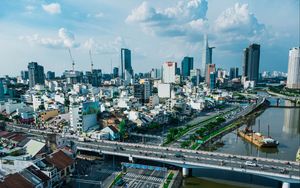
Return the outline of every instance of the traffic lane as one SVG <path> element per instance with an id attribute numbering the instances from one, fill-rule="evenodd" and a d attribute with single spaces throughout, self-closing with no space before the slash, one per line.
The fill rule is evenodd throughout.
<path id="1" fill-rule="evenodd" d="M 282 169 L 287 169 L 291 171 L 295 171 L 299 172 L 299 165 L 296 165 L 292 164 L 288 166 L 284 165 L 284 164 L 281 166 L 280 167 L 280 163 L 276 163 L 278 164 L 275 166 L 271 164 L 274 164 L 274 161 L 268 162 L 270 161 L 259 161 L 262 162 L 265 166 L 269 166 L 268 165 L 272 168 L 278 168 L 278 167 Z M 36 130 L 35 129 L 31 130 L 31 131 L 39 133 L 41 132 L 40 130 Z M 215 154 L 212 155 L 216 158 L 218 156 Z M 18 128 L 23 129 L 23 130 L 27 128 L 23 128 L 17 127 Z M 192 153 L 188 153 L 185 155 L 190 154 L 194 154 Z M 223 156 L 220 156 L 221 159 L 223 159 Z M 108 145 L 107 147 L 111 147 L 111 144 L 110 146 Z M 250 160 L 246 158 L 246 159 L 243 160 Z M 94 142 L 97 144 L 98 144 L 98 142 Z M 171 155 L 174 153 L 169 154 Z M 43 132 L 45 132 L 45 131 L 41 131 Z M 184 151 L 181 152 L 184 153 Z M 211 155 L 213 154 L 208 154 Z M 46 133 L 48 133 L 47 131 Z M 159 152 L 161 152 L 160 150 Z"/>
<path id="2" fill-rule="evenodd" d="M 174 151 L 173 150 L 158 148 L 146 148 L 135 146 L 127 146 L 123 148 L 129 150 L 134 150 L 137 152 L 147 153 L 147 154 L 151 155 L 151 153 L 163 154 L 162 153 L 169 155 L 174 155 Z M 184 155 L 188 157 L 207 156 L 209 156 L 223 160 L 227 158 L 224 156 L 224 154 L 208 153 L 208 154 L 200 152 L 192 153 L 186 152 L 183 150 L 181 150 L 177 151 Z M 255 160 L 257 163 L 261 163 L 265 165 L 271 165 L 276 167 L 278 166 L 284 168 L 290 168 L 299 169 L 299 165 L 293 165 L 295 164 L 287 165 L 280 162 L 279 163 L 272 160 L 268 161 L 261 161 L 259 158 Z M 252 157 L 233 157 L 235 158 L 231 160 L 236 160 L 240 161 L 251 160 L 254 158 Z M 112 145 L 110 144 L 105 147 L 109 148 L 113 146 Z M 115 144 L 115 146 L 118 146 L 120 144 Z M 228 155 L 227 157 L 230 156 L 235 156 L 233 155 Z M 95 144 L 99 144 L 97 141 Z M 276 166 L 274 164 L 275 162 Z"/>
<path id="3" fill-rule="evenodd" d="M 168 154 L 169 156 L 165 158 L 183 162 L 192 162 L 201 163 L 203 160 L 203 164 L 209 164 L 219 166 L 222 160 L 223 161 L 228 164 L 226 165 L 230 164 L 230 168 L 231 167 L 241 168 L 241 165 L 245 166 L 245 162 L 244 161 L 226 160 L 212 158 L 202 157 L 201 156 L 200 161 L 198 160 L 194 157 L 187 156 L 184 158 L 179 158 L 171 154 Z M 276 166 L 273 167 L 275 168 L 270 168 L 267 170 L 273 173 L 280 173 L 280 170 L 282 170 L 285 168 L 280 168 Z M 126 152 L 124 151 L 118 151 L 121 153 L 132 155 L 140 155 L 138 154 L 137 154 L 137 150 L 127 150 Z M 250 166 L 246 166 L 246 169 L 260 170 L 260 166 L 259 165 L 255 167 Z M 151 154 L 147 154 L 146 156 L 154 158 L 157 158 L 158 160 L 162 159 L 158 157 L 153 155 L 152 157 Z M 295 172 L 297 173 L 290 172 L 290 174 L 297 175 L 299 174 L 299 171 Z M 98 145 L 93 148 L 95 149 L 99 149 Z M 115 151 L 111 148 L 108 148 L 112 151 Z M 143 151 L 144 152 L 143 154 L 147 153 L 144 151 Z"/>

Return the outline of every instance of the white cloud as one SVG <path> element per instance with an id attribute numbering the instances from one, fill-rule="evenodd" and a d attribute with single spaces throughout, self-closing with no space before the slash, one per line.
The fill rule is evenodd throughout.
<path id="1" fill-rule="evenodd" d="M 89 18 L 103 18 L 104 17 L 104 13 L 103 12 L 99 12 L 94 14 L 88 13 L 87 16 Z"/>
<path id="2" fill-rule="evenodd" d="M 90 49 L 94 52 L 92 53 L 101 54 L 117 54 L 119 53 L 121 48 L 127 46 L 124 39 L 122 37 L 118 36 L 113 40 L 109 42 L 105 43 L 96 41 L 95 39 L 91 38 L 86 41 L 83 45 L 83 47 L 87 49 Z"/>
<path id="3" fill-rule="evenodd" d="M 47 37 L 49 38 L 39 36 L 38 34 L 24 36 L 20 36 L 19 39 L 27 42 L 31 44 L 35 44 L 50 48 L 75 48 L 80 46 L 80 44 L 75 41 L 75 39 L 74 34 L 70 32 L 66 29 L 64 28 L 60 28 L 58 32 L 58 36 L 57 38 L 53 38 Z"/>
<path id="4" fill-rule="evenodd" d="M 264 39 L 272 38 L 272 34 L 268 32 L 265 25 L 260 23 L 254 14 L 249 11 L 248 4 L 242 4 L 236 3 L 234 6 L 227 9 L 222 12 L 217 18 L 214 23 L 213 29 L 212 30 L 213 36 L 215 39 L 215 43 L 219 49 L 223 49 L 224 50 L 240 52 L 244 48 L 251 43 L 259 43 L 263 41 L 263 39 L 265 43 L 267 41 Z"/>
<path id="5" fill-rule="evenodd" d="M 232 7 L 227 9 L 223 12 L 220 15 L 216 20 L 215 23 L 215 27 L 216 31 L 221 32 L 236 32 L 243 35 L 251 36 L 256 35 L 264 31 L 265 27 L 264 25 L 259 23 L 256 17 L 253 13 L 250 13 L 248 8 L 248 4 L 241 4 L 237 3 Z"/>
<path id="6" fill-rule="evenodd" d="M 132 10 L 131 14 L 125 19 L 126 23 L 138 23 L 142 27 L 143 31 L 149 34 L 155 34 L 160 36 L 175 37 L 182 37 L 193 38 L 200 35 L 208 26 L 206 16 L 207 9 L 208 9 L 206 0 L 192 0 L 188 1 L 179 1 L 176 6 L 163 9 L 157 9 L 150 6 L 147 2 L 143 2 L 140 6 Z"/>
<path id="7" fill-rule="evenodd" d="M 60 14 L 61 12 L 61 7 L 59 3 L 52 3 L 50 4 L 46 4 L 42 5 L 43 10 L 50 14 Z"/>

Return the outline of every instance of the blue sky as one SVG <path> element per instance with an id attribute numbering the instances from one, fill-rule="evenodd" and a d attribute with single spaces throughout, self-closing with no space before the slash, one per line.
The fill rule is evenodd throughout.
<path id="1" fill-rule="evenodd" d="M 26 69 L 28 61 L 35 61 L 44 66 L 46 71 L 51 70 L 61 74 L 64 70 L 72 68 L 67 48 L 71 48 L 75 61 L 77 70 L 90 70 L 89 50 L 91 49 L 95 68 L 100 68 L 105 72 L 109 72 L 112 66 L 120 66 L 120 48 L 125 47 L 132 50 L 132 66 L 136 72 L 146 72 L 153 68 L 159 68 L 164 61 L 172 61 L 181 62 L 184 56 L 191 56 L 195 58 L 194 66 L 200 69 L 201 59 L 201 52 L 203 44 L 203 34 L 207 32 L 209 39 L 209 44 L 216 47 L 213 56 L 213 61 L 217 66 L 227 69 L 233 66 L 242 67 L 242 50 L 253 42 L 261 44 L 261 71 L 268 70 L 287 71 L 288 51 L 290 47 L 299 46 L 299 0 L 228 0 L 224 1 L 218 0 L 153 0 L 149 1 L 131 0 L 59 0 L 55 1 L 45 0 L 2 0 L 0 6 L 0 38 L 1 60 L 0 76 L 7 75 L 18 75 L 20 71 Z"/>

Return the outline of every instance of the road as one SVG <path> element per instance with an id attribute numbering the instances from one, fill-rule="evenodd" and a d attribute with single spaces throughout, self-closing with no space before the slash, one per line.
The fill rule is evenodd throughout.
<path id="1" fill-rule="evenodd" d="M 161 147 L 137 144 L 131 144 L 107 141 L 93 142 L 79 142 L 74 139 L 74 141 L 77 145 L 79 150 L 96 151 L 100 152 L 104 154 L 115 155 L 136 158 L 163 162 L 185 166 L 185 165 L 190 166 L 225 169 L 242 172 L 245 172 L 257 174 L 268 175 L 274 177 L 284 178 L 288 179 L 292 178 L 300 183 L 300 163 L 296 162 L 279 160 L 262 158 L 258 158 L 246 156 L 242 156 L 211 152 L 207 152 L 190 150 L 186 150 L 174 148 Z M 245 165 L 245 161 L 251 161 L 258 165 L 256 166 L 249 166 Z"/>

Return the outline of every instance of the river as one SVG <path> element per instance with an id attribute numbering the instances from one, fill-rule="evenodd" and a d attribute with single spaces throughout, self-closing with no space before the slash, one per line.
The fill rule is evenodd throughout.
<path id="1" fill-rule="evenodd" d="M 263 149 L 259 149 L 253 145 L 248 142 L 237 136 L 236 131 L 234 131 L 224 136 L 221 140 L 223 141 L 224 145 L 219 147 L 214 147 L 213 151 L 233 154 L 262 157 L 295 161 L 297 151 L 300 145 L 300 108 L 267 108 L 264 112 L 257 117 L 252 119 L 239 129 L 243 129 L 246 125 L 251 126 L 254 131 L 259 131 L 265 135 L 269 133 L 271 137 L 279 141 L 280 145 L 276 148 Z M 230 187 L 236 188 L 241 187 L 241 184 L 233 183 L 216 182 L 212 180 L 197 178 L 192 177 L 185 180 L 185 188 L 200 187 L 200 188 L 221 187 L 225 188 Z M 279 105 L 284 105 L 288 106 L 292 105 L 290 101 L 281 100 Z M 277 101 L 272 98 L 268 100 L 272 103 L 271 104 L 275 105 Z M 242 186 L 247 187 L 247 184 Z M 267 130 L 269 125 L 269 131 Z"/>

